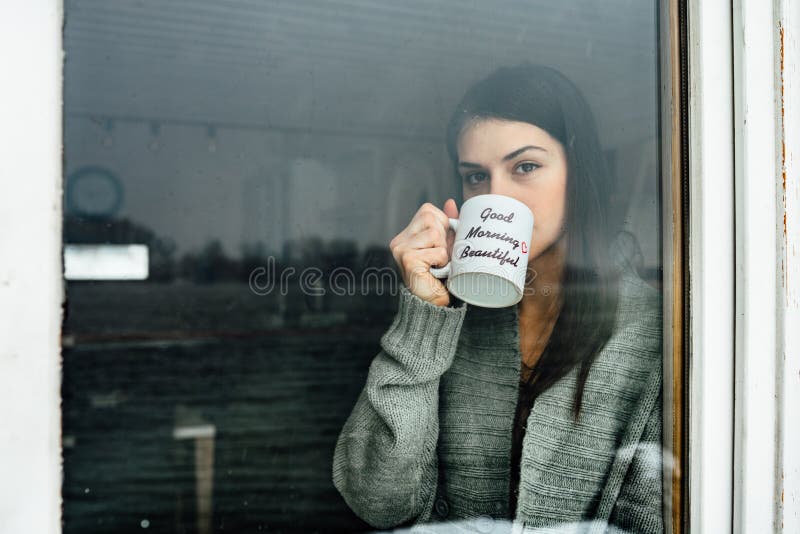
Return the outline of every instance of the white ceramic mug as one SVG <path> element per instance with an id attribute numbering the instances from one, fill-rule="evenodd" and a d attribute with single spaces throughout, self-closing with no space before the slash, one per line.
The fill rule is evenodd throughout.
<path id="1" fill-rule="evenodd" d="M 441 268 L 432 267 L 429 272 L 437 278 L 447 278 L 446 286 L 450 293 L 467 303 L 488 308 L 499 308 L 514 305 L 522 299 L 529 257 L 528 250 L 532 237 L 534 218 L 532 212 L 524 203 L 507 196 L 495 194 L 483 194 L 471 198 L 463 203 L 458 219 L 449 219 L 450 226 L 456 233 L 450 262 Z"/>

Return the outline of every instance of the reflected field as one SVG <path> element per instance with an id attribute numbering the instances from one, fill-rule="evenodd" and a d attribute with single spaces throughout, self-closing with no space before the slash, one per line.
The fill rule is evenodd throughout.
<path id="1" fill-rule="evenodd" d="M 303 304 L 279 318 L 266 297 L 247 296 L 247 285 L 188 286 L 164 286 L 161 292 L 139 285 L 118 284 L 112 291 L 72 284 L 69 305 L 101 335 L 90 336 L 73 320 L 66 332 L 74 346 L 64 348 L 64 509 L 66 532 L 202 532 L 206 522 L 214 532 L 357 532 L 369 529 L 351 513 L 332 485 L 330 464 L 336 438 L 360 390 L 382 334 L 394 313 L 392 300 L 346 297 L 347 304 L 362 313 L 371 306 L 370 325 L 359 326 L 347 318 L 348 307 L 337 307 L 337 302 L 323 303 L 329 310 L 310 310 Z M 168 338 L 176 316 L 205 328 L 183 329 L 181 337 Z M 211 461 L 199 458 L 204 433 L 213 427 Z M 206 514 L 197 495 L 205 481 L 211 505 Z M 325 324 L 325 315 L 347 319 L 347 325 Z M 174 307 L 183 305 L 191 317 L 177 313 Z"/>

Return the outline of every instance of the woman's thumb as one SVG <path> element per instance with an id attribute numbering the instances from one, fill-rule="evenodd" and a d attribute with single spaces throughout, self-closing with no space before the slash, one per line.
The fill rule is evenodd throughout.
<path id="1" fill-rule="evenodd" d="M 444 203 L 443 209 L 444 213 L 450 218 L 458 218 L 458 208 L 454 199 L 450 198 Z"/>
<path id="2" fill-rule="evenodd" d="M 458 208 L 454 199 L 450 198 L 444 203 L 443 210 L 446 215 L 450 218 L 457 219 L 458 217 Z M 446 237 L 447 249 L 448 251 L 452 250 L 454 244 L 455 238 L 455 233 L 452 229 L 448 228 Z"/>

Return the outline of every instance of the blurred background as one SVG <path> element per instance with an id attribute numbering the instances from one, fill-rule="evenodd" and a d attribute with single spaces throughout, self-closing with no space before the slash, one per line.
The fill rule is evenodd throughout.
<path id="1" fill-rule="evenodd" d="M 355 517 L 332 486 L 330 464 L 336 437 L 364 382 L 368 366 L 395 311 L 397 291 L 388 243 L 424 201 L 440 205 L 456 192 L 444 144 L 444 125 L 465 88 L 498 67 L 529 61 L 555 66 L 576 82 L 593 108 L 614 180 L 613 223 L 637 236 L 644 278 L 658 288 L 661 281 L 658 138 L 657 2 L 637 0 L 552 2 L 528 0 L 486 2 L 355 0 L 233 1 L 65 0 L 64 161 L 64 238 L 67 274 L 63 361 L 64 527 L 65 532 L 362 532 L 370 529 Z"/>

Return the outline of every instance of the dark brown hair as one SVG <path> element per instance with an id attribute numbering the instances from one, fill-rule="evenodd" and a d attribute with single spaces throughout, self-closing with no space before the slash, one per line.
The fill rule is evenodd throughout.
<path id="1" fill-rule="evenodd" d="M 526 63 L 517 66 L 501 68 L 471 87 L 465 94 L 448 124 L 447 133 L 447 148 L 455 166 L 458 161 L 457 147 L 458 137 L 465 125 L 473 120 L 490 118 L 530 123 L 542 128 L 563 145 L 568 167 L 565 227 L 568 235 L 566 267 L 562 286 L 563 306 L 545 350 L 539 359 L 531 378 L 533 395 L 538 395 L 575 368 L 579 366 L 577 387 L 574 402 L 574 417 L 579 418 L 585 384 L 593 361 L 611 335 L 616 317 L 618 275 L 609 252 L 615 229 L 609 228 L 608 214 L 611 186 L 607 164 L 599 142 L 594 119 L 588 105 L 575 85 L 557 70 L 544 66 Z M 458 175 L 458 191 L 461 196 L 461 179 Z"/>

